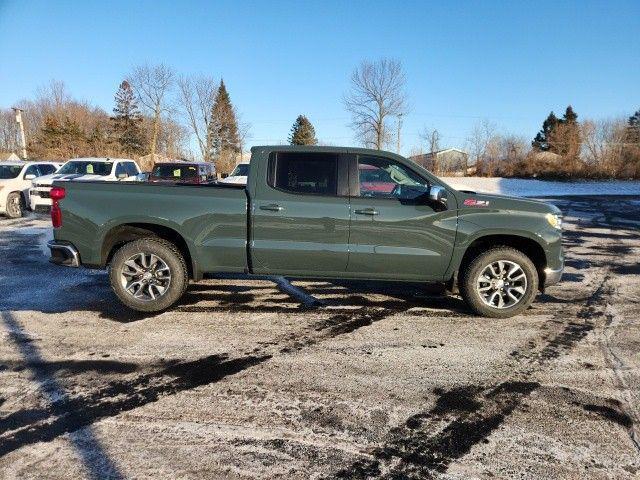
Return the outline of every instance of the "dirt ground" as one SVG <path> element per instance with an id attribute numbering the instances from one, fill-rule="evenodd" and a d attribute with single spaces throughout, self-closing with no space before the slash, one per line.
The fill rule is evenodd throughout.
<path id="1" fill-rule="evenodd" d="M 327 283 L 295 283 L 302 293 L 268 280 L 214 279 L 191 286 L 181 305 L 168 312 L 150 316 L 136 315 L 120 306 L 110 290 L 105 272 L 50 266 L 44 246 L 50 234 L 46 216 L 32 216 L 16 221 L 0 219 L 0 478 L 501 478 L 638 478 L 640 474 L 640 201 L 639 197 L 551 198 L 565 212 L 567 267 L 563 283 L 548 289 L 524 315 L 505 320 L 475 318 L 460 300 L 415 286 L 365 285 L 349 286 Z"/>

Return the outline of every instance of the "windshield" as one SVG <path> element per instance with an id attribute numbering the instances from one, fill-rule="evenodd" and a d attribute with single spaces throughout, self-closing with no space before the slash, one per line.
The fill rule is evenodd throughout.
<path id="1" fill-rule="evenodd" d="M 58 174 L 79 174 L 83 175 L 85 174 L 105 176 L 110 174 L 113 163 L 102 162 L 80 161 L 69 161 L 61 169 L 56 172 Z"/>
<path id="2" fill-rule="evenodd" d="M 16 178 L 19 174 L 23 167 L 22 165 L 0 165 L 0 179 L 11 179 Z"/>
<path id="3" fill-rule="evenodd" d="M 156 165 L 151 172 L 151 177 L 160 178 L 190 179 L 198 176 L 198 170 L 197 166 L 189 165 L 165 164 L 160 165 Z"/>
<path id="4" fill-rule="evenodd" d="M 249 164 L 238 164 L 232 172 L 230 176 L 248 176 L 249 170 Z"/>

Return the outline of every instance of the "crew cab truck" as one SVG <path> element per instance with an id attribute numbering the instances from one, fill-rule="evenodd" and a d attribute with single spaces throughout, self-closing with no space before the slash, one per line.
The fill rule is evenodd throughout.
<path id="1" fill-rule="evenodd" d="M 15 162 L 0 162 L 0 214 L 4 214 L 11 218 L 18 218 L 23 216 L 26 208 L 29 203 L 29 190 L 34 179 L 54 173 L 60 167 L 59 163 L 52 162 L 30 161 L 19 161 Z"/>
<path id="2" fill-rule="evenodd" d="M 51 208 L 50 190 L 54 181 L 133 181 L 137 180 L 136 176 L 140 174 L 140 170 L 135 161 L 128 159 L 96 158 L 78 158 L 66 162 L 58 171 L 53 174 L 43 176 L 33 181 L 33 185 L 30 191 L 30 208 L 34 211 L 44 208 Z"/>
<path id="3" fill-rule="evenodd" d="M 52 188 L 54 239 L 49 245 L 53 264 L 109 269 L 110 282 L 117 297 L 132 309 L 147 312 L 166 310 L 179 300 L 191 281 L 200 280 L 205 274 L 225 272 L 279 275 L 297 279 L 384 280 L 447 284 L 452 291 L 458 290 L 471 309 L 482 316 L 507 317 L 520 313 L 530 305 L 538 291 L 560 280 L 563 268 L 561 213 L 555 206 L 538 201 L 455 190 L 418 165 L 394 153 L 354 148 L 291 146 L 262 146 L 252 148 L 251 166 L 246 187 L 229 184 L 198 185 L 141 183 L 79 182 L 54 183 Z M 380 168 L 380 175 L 371 174 Z"/>

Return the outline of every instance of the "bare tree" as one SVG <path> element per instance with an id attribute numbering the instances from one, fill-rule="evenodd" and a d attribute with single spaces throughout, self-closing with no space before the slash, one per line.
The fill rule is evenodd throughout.
<path id="1" fill-rule="evenodd" d="M 492 145 L 496 136 L 496 128 L 495 124 L 486 119 L 484 119 L 475 124 L 467 140 L 468 148 L 472 157 L 474 160 L 477 174 L 485 171 L 486 169 L 484 164 L 489 160 L 488 155 L 494 149 Z"/>
<path id="2" fill-rule="evenodd" d="M 422 140 L 427 143 L 428 153 L 430 154 L 431 162 L 430 167 L 436 175 L 440 173 L 440 166 L 438 163 L 437 153 L 440 149 L 441 135 L 437 129 L 431 129 L 425 128 L 419 135 Z"/>
<path id="3" fill-rule="evenodd" d="M 625 167 L 624 156 L 624 152 L 626 127 L 626 120 L 621 118 L 596 121 L 590 120 L 583 121 L 580 126 L 581 130 L 581 137 L 583 141 L 582 150 L 583 150 L 582 157 L 585 162 L 586 167 L 591 173 L 602 174 L 613 177 L 619 177 L 624 174 Z"/>
<path id="4" fill-rule="evenodd" d="M 211 138 L 208 133 L 211 120 L 211 112 L 219 82 L 215 79 L 209 76 L 199 76 L 197 77 L 180 77 L 177 82 L 181 107 L 187 119 L 192 133 L 195 137 L 204 161 L 212 161 L 211 154 L 212 150 L 211 145 Z"/>
<path id="5" fill-rule="evenodd" d="M 16 122 L 16 116 L 14 111 L 10 109 L 2 109 L 0 112 L 0 151 L 13 152 L 17 153 L 19 149 L 18 140 L 18 126 Z"/>
<path id="6" fill-rule="evenodd" d="M 168 99 L 168 95 L 173 86 L 175 76 L 172 69 L 162 64 L 152 66 L 145 64 L 134 68 L 128 80 L 134 89 L 141 105 L 146 112 L 151 118 L 152 122 L 150 148 L 150 152 L 153 156 L 156 152 L 162 116 L 162 115 L 170 111 Z"/>
<path id="7" fill-rule="evenodd" d="M 351 89 L 344 99 L 345 108 L 351 113 L 352 119 L 351 125 L 355 132 L 358 139 L 365 145 L 379 150 L 392 141 L 393 134 L 388 123 L 391 117 L 397 117 L 407 112 L 407 103 L 405 89 L 405 78 L 400 61 L 391 59 L 381 59 L 374 62 L 364 61 L 353 73 L 351 77 Z"/>

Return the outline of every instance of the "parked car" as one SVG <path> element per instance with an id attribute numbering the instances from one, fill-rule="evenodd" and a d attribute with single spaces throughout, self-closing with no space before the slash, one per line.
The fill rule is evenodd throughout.
<path id="1" fill-rule="evenodd" d="M 0 162 L 0 212 L 12 218 L 21 217 L 29 202 L 29 190 L 32 184 L 32 180 L 44 176 L 48 175 L 57 171 L 61 164 L 53 162 L 49 162 L 31 161 L 27 162 L 22 161 Z"/>
<path id="2" fill-rule="evenodd" d="M 203 162 L 171 162 L 155 164 L 148 178 L 148 182 L 159 183 L 180 183 L 203 184 L 215 182 L 217 178 L 215 167 L 213 163 Z"/>
<path id="3" fill-rule="evenodd" d="M 54 181 L 100 181 L 104 182 L 125 180 L 133 182 L 140 173 L 140 169 L 135 161 L 128 159 L 94 158 L 78 158 L 67 162 L 56 172 L 52 175 L 47 175 L 37 178 L 30 189 L 30 208 L 34 211 L 41 208 L 51 208 L 50 194 L 51 186 Z"/>
<path id="4" fill-rule="evenodd" d="M 164 310 L 177 302 L 187 288 L 189 280 L 199 281 L 205 273 L 225 272 L 280 275 L 295 278 L 354 280 L 388 280 L 446 284 L 451 291 L 459 290 L 470 308 L 480 315 L 505 318 L 521 312 L 530 305 L 538 291 L 560 280 L 564 265 L 560 209 L 550 204 L 526 199 L 458 191 L 413 162 L 395 154 L 373 150 L 331 147 L 253 147 L 247 187 L 220 183 L 203 185 L 162 185 L 150 183 L 113 184 L 88 182 L 54 183 L 52 218 L 55 239 L 49 243 L 52 262 L 63 265 L 108 268 L 111 286 L 121 302 L 136 310 L 149 312 Z M 359 170 L 364 165 L 386 171 L 383 183 L 394 182 L 393 189 L 366 190 L 360 181 Z"/>
<path id="5" fill-rule="evenodd" d="M 225 183 L 242 185 L 246 185 L 250 167 L 250 162 L 243 162 L 238 164 L 230 174 L 230 175 L 221 179 L 219 183 Z"/>

